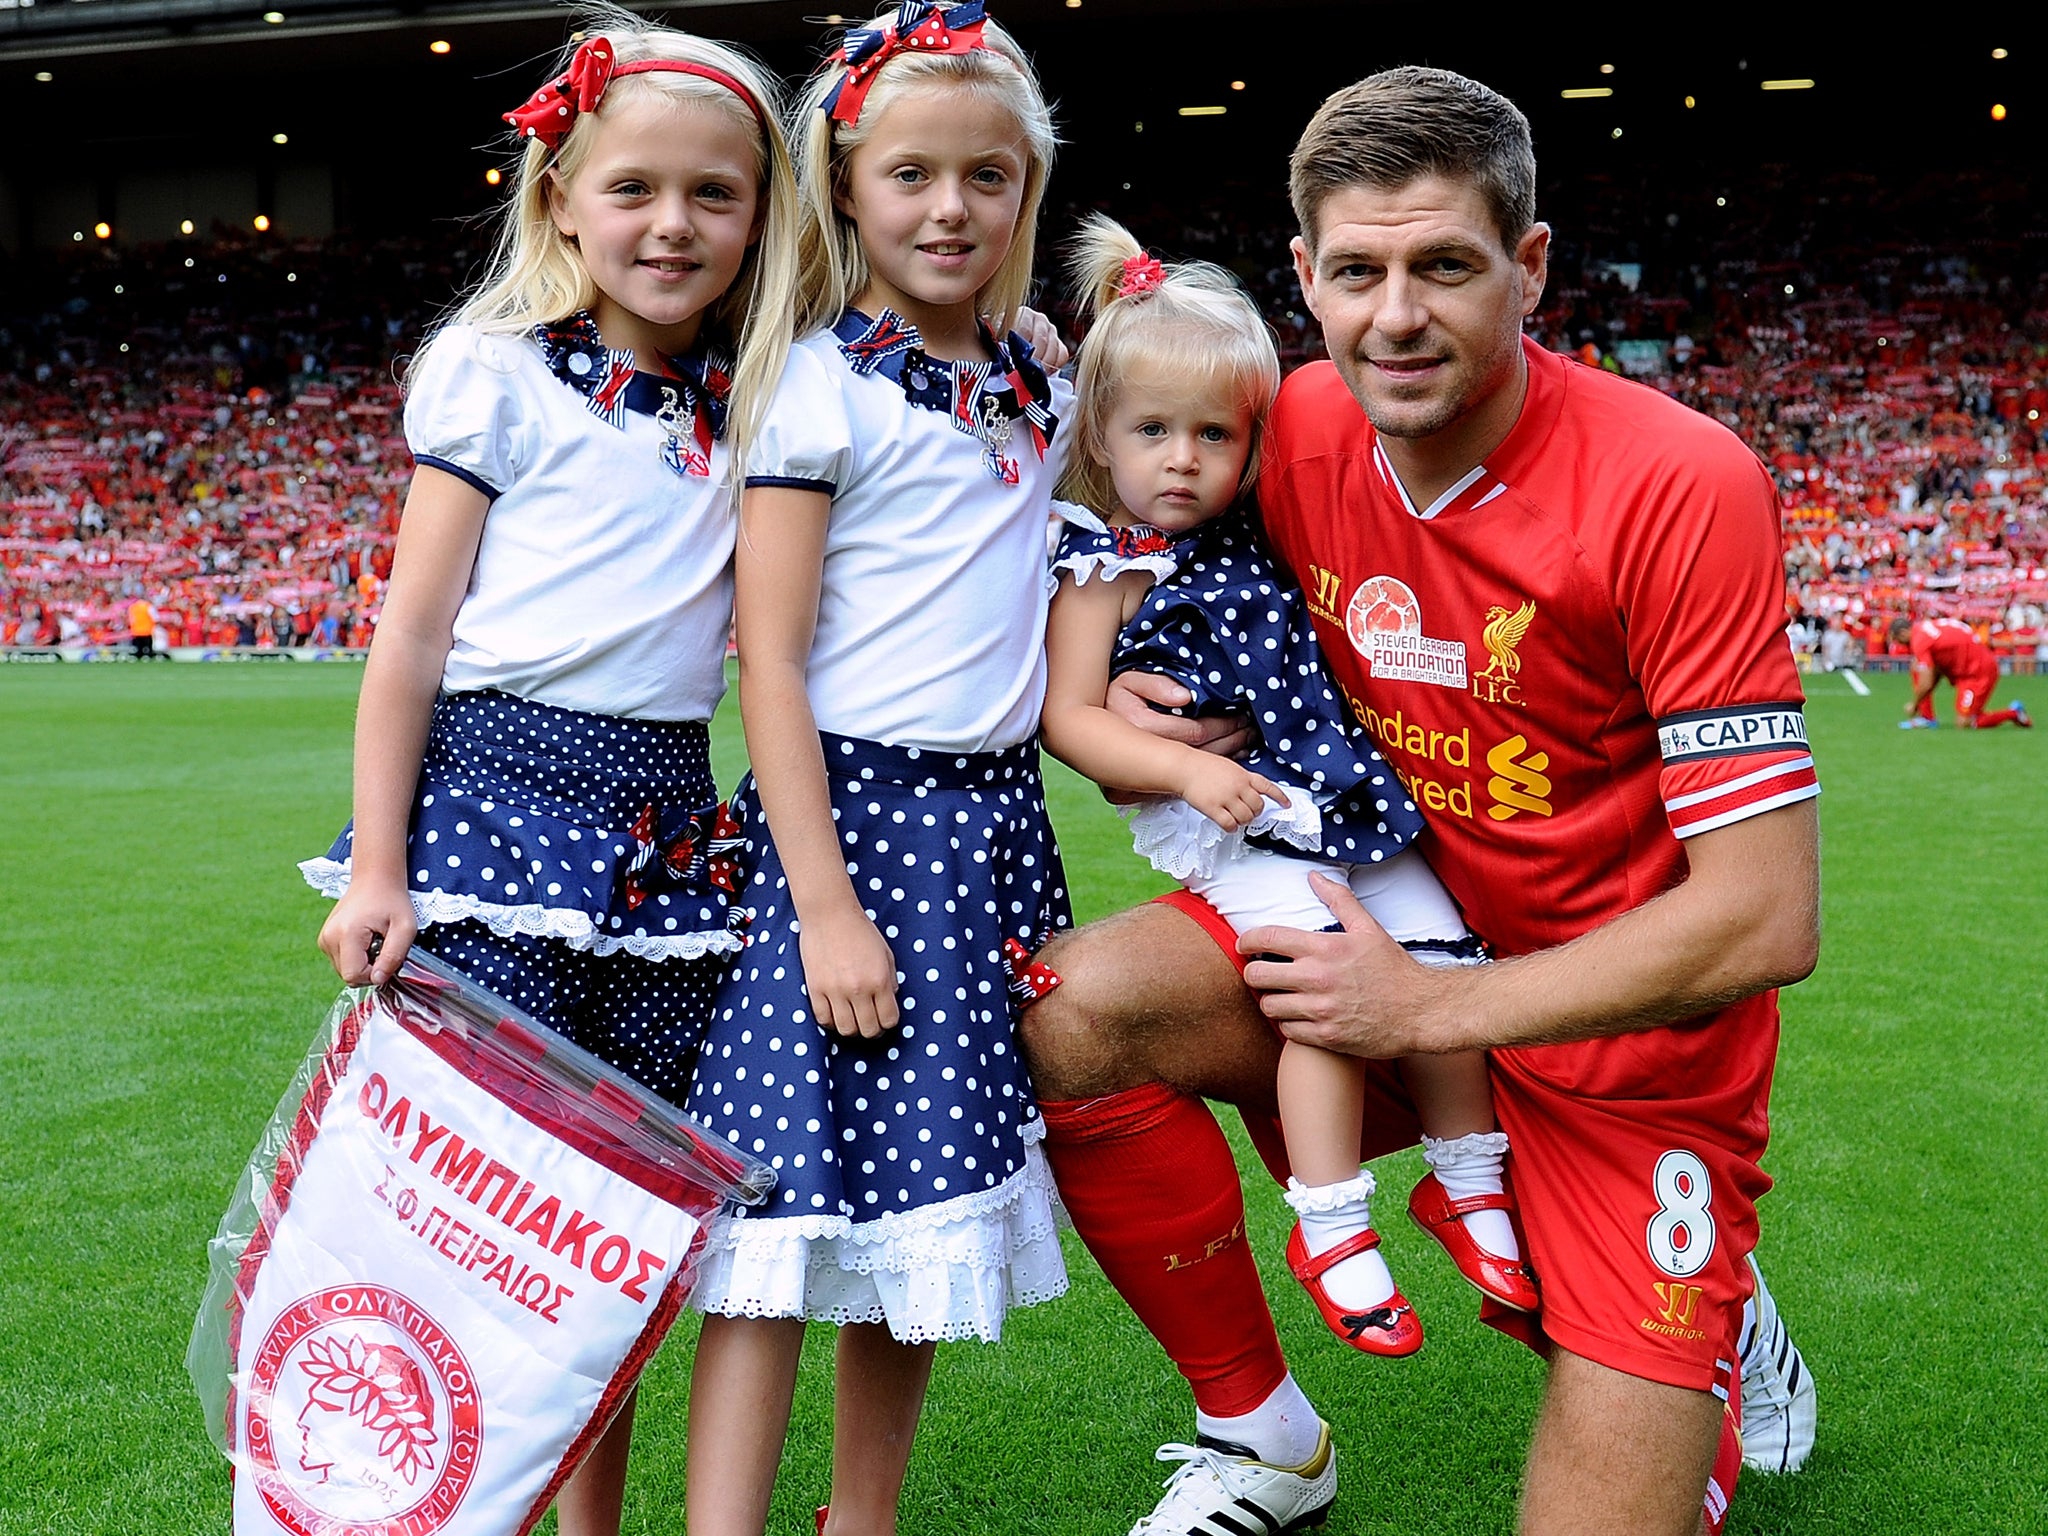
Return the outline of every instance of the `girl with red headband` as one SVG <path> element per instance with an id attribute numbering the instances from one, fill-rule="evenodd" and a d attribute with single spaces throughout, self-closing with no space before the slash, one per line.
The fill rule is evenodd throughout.
<path id="1" fill-rule="evenodd" d="M 798 167 L 807 213 L 795 344 L 749 457 L 736 565 L 742 704 L 754 774 L 734 795 L 752 925 L 702 1051 L 688 1106 L 716 1132 L 772 1161 L 781 1179 L 771 1201 L 714 1233 L 693 1303 L 705 1311 L 690 1405 L 687 1525 L 694 1536 L 758 1536 L 764 1528 L 807 1320 L 840 1324 L 829 1536 L 890 1533 L 937 1340 L 997 1338 L 1007 1308 L 1057 1297 L 1066 1287 L 1036 1108 L 1013 1039 L 1014 994 L 1031 983 L 1030 954 L 1069 913 L 1039 776 L 1037 730 L 1044 683 L 1045 537 L 1070 393 L 1009 329 L 1030 281 L 1036 217 L 1055 139 L 1028 60 L 974 1 L 944 9 L 914 0 L 854 33 L 799 106 Z"/>
<path id="2" fill-rule="evenodd" d="M 772 78 L 728 47 L 618 18 L 571 51 L 559 76 L 511 114 L 523 148 L 491 272 L 410 367 L 404 429 L 416 460 L 391 582 L 363 681 L 356 736 L 354 818 L 327 856 L 302 865 L 310 883 L 338 900 L 319 941 L 348 984 L 385 982 L 414 942 L 669 1098 L 681 1099 L 717 981 L 741 943 L 726 889 L 706 725 L 724 690 L 738 463 L 782 367 L 795 285 L 798 203 Z M 564 1536 L 616 1533 L 631 1403 L 559 1501 Z"/>
<path id="3" fill-rule="evenodd" d="M 1247 513 L 1262 423 L 1279 387 L 1279 362 L 1269 327 L 1229 274 L 1207 263 L 1162 264 L 1117 223 L 1097 215 L 1075 247 L 1075 288 L 1093 323 L 1079 357 L 1075 455 L 1057 509 L 1068 522 L 1056 555 L 1045 737 L 1048 750 L 1105 786 L 1151 797 L 1130 813 L 1137 849 L 1186 888 L 1168 898 L 1235 946 L 1235 934 L 1266 923 L 1320 931 L 1334 924 L 1307 877 L 1315 872 L 1349 885 L 1376 920 L 1426 964 L 1481 964 L 1484 951 L 1412 843 L 1424 822 L 1372 740 L 1348 720 L 1323 669 L 1301 592 L 1279 577 Z M 1299 1215 L 1288 1260 L 1331 1329 L 1354 1348 L 1379 1355 L 1409 1355 L 1422 1345 L 1422 1328 L 1379 1254 L 1369 1208 L 1374 1176 L 1358 1164 L 1364 1080 L 1358 1060 L 1290 1041 L 1282 1052 L 1278 1090 L 1290 1177 L 1286 1199 Z M 1501 1177 L 1507 1137 L 1496 1130 L 1483 1055 L 1409 1058 L 1402 1067 L 1422 1119 L 1427 1174 L 1410 1206 L 1475 1285 L 1504 1304 L 1530 1310 L 1537 1298 L 1517 1245 Z M 1187 713 L 1239 712 L 1255 724 L 1252 743 L 1236 760 L 1149 735 L 1104 707 L 1110 677 L 1130 670 L 1167 676 L 1188 691 Z M 1304 1461 L 1320 1456 L 1318 1421 L 1290 1379 L 1276 1395 L 1296 1400 Z M 1204 1414 L 1203 1436 L 1234 1443 L 1246 1438 L 1242 1424 Z M 1065 1156 L 1063 1105 L 1047 1104 L 1055 1163 Z"/>

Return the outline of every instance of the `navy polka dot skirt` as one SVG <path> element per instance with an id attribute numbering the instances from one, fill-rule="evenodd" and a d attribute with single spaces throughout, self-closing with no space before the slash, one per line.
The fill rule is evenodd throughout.
<path id="1" fill-rule="evenodd" d="M 601 716 L 544 705 L 493 690 L 442 695 L 434 709 L 408 843 L 412 903 L 421 926 L 471 920 L 502 936 L 519 934 L 550 938 L 601 955 L 620 952 L 651 960 L 735 953 L 741 945 L 727 893 L 715 884 L 717 809 L 706 724 Z M 334 898 L 348 888 L 354 830 L 351 822 L 326 856 L 300 864 L 310 885 Z"/>
<path id="2" fill-rule="evenodd" d="M 742 916 L 717 883 L 729 859 L 710 772 L 707 729 L 702 722 L 660 722 L 591 715 L 485 690 L 442 696 L 435 706 L 408 838 L 411 896 L 423 948 L 674 1102 L 682 1098 L 718 979 L 743 942 L 734 927 Z M 310 885 L 337 898 L 350 885 L 353 824 L 324 856 L 299 865 Z"/>
<path id="3" fill-rule="evenodd" d="M 772 1163 L 779 1181 L 767 1207 L 740 1211 L 713 1235 L 692 1304 L 720 1315 L 886 1323 L 900 1341 L 997 1337 L 1005 1310 L 1064 1293 L 1054 1188 L 1038 1142 L 1044 1132 L 1013 1037 L 1014 963 L 1070 921 L 1063 871 L 1045 808 L 1036 743 L 967 755 L 822 736 L 834 815 L 849 876 L 897 959 L 899 1026 L 874 1040 L 838 1036 L 811 1018 L 783 862 L 764 825 L 751 777 L 735 793 L 732 812 L 743 833 L 748 941 L 718 998 L 687 1107 L 714 1131 Z"/>
<path id="4" fill-rule="evenodd" d="M 699 1044 L 728 961 L 722 955 L 655 963 L 621 952 L 599 955 L 548 939 L 519 934 L 500 936 L 479 922 L 437 924 L 421 933 L 416 945 L 679 1107 L 687 1094 Z"/>

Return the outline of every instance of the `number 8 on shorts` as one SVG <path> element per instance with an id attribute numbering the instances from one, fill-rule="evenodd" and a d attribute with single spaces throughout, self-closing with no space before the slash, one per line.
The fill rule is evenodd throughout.
<path id="1" fill-rule="evenodd" d="M 1674 1277 L 1687 1278 L 1701 1271 L 1714 1251 L 1716 1234 L 1709 1206 L 1712 1190 L 1707 1167 L 1695 1153 L 1676 1149 L 1664 1152 L 1656 1164 L 1652 1184 L 1659 1208 L 1648 1224 L 1646 1236 L 1648 1253 L 1657 1266 Z"/>

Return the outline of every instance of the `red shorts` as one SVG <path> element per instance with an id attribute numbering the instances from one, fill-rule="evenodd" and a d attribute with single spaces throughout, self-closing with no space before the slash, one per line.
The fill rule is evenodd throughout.
<path id="1" fill-rule="evenodd" d="M 1746 1000 L 1703 1020 L 1595 1041 L 1498 1050 L 1490 1058 L 1495 1113 L 1512 1146 L 1509 1167 L 1527 1253 L 1542 1289 L 1541 1331 L 1564 1349 L 1628 1374 L 1693 1390 L 1724 1390 L 1735 1360 L 1734 1343 L 1751 1284 L 1745 1260 L 1757 1236 L 1756 1201 L 1771 1185 L 1758 1165 L 1767 1137 L 1767 1101 L 1779 1030 L 1774 992 Z M 1421 1130 L 1393 1062 L 1368 1063 L 1362 1158 L 1379 1156 L 1416 1143 Z M 1243 970 L 1231 927 L 1199 898 L 1176 891 L 1158 899 L 1192 917 Z M 1481 1314 L 1505 1332 L 1536 1342 L 1490 1305 Z M 1279 1170 L 1263 1130 L 1245 1117 L 1269 1165 Z"/>
<path id="2" fill-rule="evenodd" d="M 1977 716 L 1984 711 L 1996 687 L 1999 675 L 1995 665 L 1989 668 L 1955 679 L 1955 710 L 1959 723 L 1974 723 Z"/>

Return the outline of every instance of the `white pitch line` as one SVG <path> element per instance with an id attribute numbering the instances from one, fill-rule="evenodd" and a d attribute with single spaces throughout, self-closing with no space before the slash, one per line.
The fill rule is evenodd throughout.
<path id="1" fill-rule="evenodd" d="M 1872 691 L 1855 670 L 1844 670 L 1841 674 L 1845 679 L 1853 692 L 1862 697 L 1869 697 Z"/>

